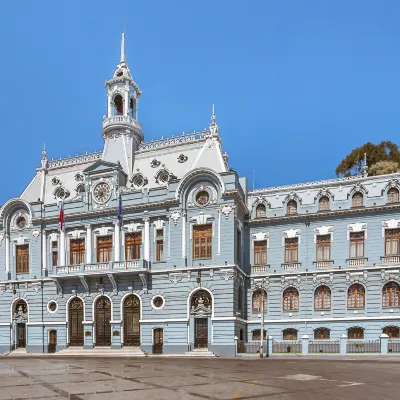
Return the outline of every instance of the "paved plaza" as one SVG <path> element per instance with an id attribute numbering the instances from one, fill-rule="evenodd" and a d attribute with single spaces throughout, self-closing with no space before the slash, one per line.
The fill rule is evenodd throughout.
<path id="1" fill-rule="evenodd" d="M 396 399 L 400 388 L 399 371 L 399 360 L 370 359 L 347 360 L 277 359 L 252 360 L 234 359 L 186 359 L 178 358 L 114 359 L 98 358 L 94 359 L 28 358 L 4 358 L 0 359 L 0 399 L 71 399 L 75 400 L 166 399 L 285 399 L 310 399 L 314 398 L 335 399 Z"/>

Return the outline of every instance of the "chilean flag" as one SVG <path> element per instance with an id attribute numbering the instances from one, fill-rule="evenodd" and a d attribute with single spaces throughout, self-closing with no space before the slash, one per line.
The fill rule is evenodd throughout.
<path id="1" fill-rule="evenodd" d="M 123 216 L 122 201 L 122 197 L 120 192 L 119 197 L 117 213 L 117 216 L 120 224 L 124 223 L 123 222 Z"/>
<path id="2" fill-rule="evenodd" d="M 60 202 L 59 209 L 59 217 L 60 231 L 63 230 L 64 224 L 64 217 L 63 202 Z"/>

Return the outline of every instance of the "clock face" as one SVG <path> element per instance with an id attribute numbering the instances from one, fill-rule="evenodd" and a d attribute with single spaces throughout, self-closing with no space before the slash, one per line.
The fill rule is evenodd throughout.
<path id="1" fill-rule="evenodd" d="M 107 202 L 111 196 L 111 188 L 109 184 L 105 182 L 100 182 L 94 187 L 93 192 L 93 197 L 96 202 L 101 204 Z"/>

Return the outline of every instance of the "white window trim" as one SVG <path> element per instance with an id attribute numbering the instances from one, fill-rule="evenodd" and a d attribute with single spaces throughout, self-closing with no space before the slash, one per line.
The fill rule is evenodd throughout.
<path id="1" fill-rule="evenodd" d="M 350 238 L 350 234 L 356 232 L 364 232 L 364 239 L 367 240 L 367 224 L 365 223 L 355 223 L 353 224 L 349 224 L 347 227 L 347 239 L 349 242 Z"/>
<path id="2" fill-rule="evenodd" d="M 388 229 L 395 229 L 400 228 L 400 220 L 392 219 L 393 220 L 382 221 L 382 236 L 384 239 L 385 235 L 385 230 Z"/>
<path id="3" fill-rule="evenodd" d="M 257 232 L 259 233 L 252 234 L 252 248 L 254 251 L 254 242 L 265 241 L 267 242 L 267 249 L 269 249 L 269 233 L 267 232 Z"/>
<path id="4" fill-rule="evenodd" d="M 314 243 L 317 243 L 317 236 L 328 235 L 329 233 L 331 244 L 333 241 L 333 226 L 322 226 L 314 229 Z"/>
<path id="5" fill-rule="evenodd" d="M 288 229 L 290 230 L 282 231 L 282 247 L 286 246 L 285 245 L 285 239 L 288 238 L 293 238 L 297 237 L 298 239 L 298 243 L 300 246 L 301 242 L 301 229 Z"/>

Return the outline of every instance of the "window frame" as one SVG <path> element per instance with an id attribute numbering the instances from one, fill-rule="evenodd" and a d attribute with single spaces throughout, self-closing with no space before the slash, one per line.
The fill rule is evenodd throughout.
<path id="1" fill-rule="evenodd" d="M 400 196 L 399 189 L 396 187 L 392 187 L 388 189 L 387 194 L 387 203 L 389 204 L 398 203 L 399 201 L 399 194 Z M 391 197 L 393 196 L 392 195 L 390 192 L 395 193 L 394 197 L 395 197 L 394 201 Z"/>
<path id="2" fill-rule="evenodd" d="M 267 253 L 268 241 L 267 239 L 265 240 L 255 240 L 253 243 L 253 258 L 254 256 L 253 262 L 255 266 L 258 266 L 267 265 Z M 257 262 L 258 259 L 260 259 L 260 262 Z"/>
<path id="3" fill-rule="evenodd" d="M 282 310 L 286 312 L 299 311 L 300 307 L 300 297 L 299 290 L 296 288 L 291 286 L 285 289 L 282 294 Z M 289 300 L 290 301 L 285 301 L 285 300 L 288 296 Z M 289 292 L 289 296 L 286 295 L 287 292 Z M 293 295 L 297 292 L 297 296 Z M 296 303 L 297 300 L 297 305 Z M 287 303 L 289 304 L 284 304 Z"/>
<path id="4" fill-rule="evenodd" d="M 252 294 L 252 301 L 251 305 L 252 309 L 252 313 L 261 313 L 262 311 L 262 307 L 261 309 L 262 304 L 261 300 L 262 296 L 261 297 L 262 290 L 264 290 L 264 313 L 268 311 L 268 294 L 266 290 L 265 289 L 256 289 Z M 257 300 L 258 304 L 258 308 L 254 307 L 254 305 Z"/>
<path id="5" fill-rule="evenodd" d="M 362 284 L 358 283 L 354 283 L 348 287 L 347 292 L 347 309 L 365 309 L 366 303 L 366 292 L 365 288 Z M 358 301 L 358 295 L 362 295 L 362 303 L 361 307 Z M 354 305 L 349 304 L 351 300 L 350 294 L 352 294 L 353 297 L 354 295 Z M 353 290 L 351 293 L 351 289 L 354 287 L 358 287 L 363 289 L 361 290 Z"/>
<path id="6" fill-rule="evenodd" d="M 161 262 L 165 261 L 164 258 L 164 228 L 159 228 L 161 229 L 156 229 L 155 235 L 156 235 L 155 247 L 156 253 L 156 262 Z"/>
<path id="7" fill-rule="evenodd" d="M 324 195 L 320 197 L 318 201 L 318 211 L 329 211 L 330 209 L 330 198 L 328 196 Z M 324 205 L 323 200 L 327 206 L 321 207 L 321 206 L 323 203 Z"/>
<path id="8" fill-rule="evenodd" d="M 352 208 L 361 207 L 365 206 L 364 205 L 364 194 L 362 192 L 358 191 L 352 195 Z M 361 199 L 361 204 L 357 204 L 357 198 Z"/>
<path id="9" fill-rule="evenodd" d="M 317 311 L 323 310 L 323 311 L 327 310 L 331 310 L 332 306 L 332 292 L 330 287 L 326 285 L 320 285 L 315 289 L 314 294 L 314 310 Z M 317 297 L 320 293 L 318 291 L 322 289 L 324 289 L 321 293 L 322 301 L 321 299 L 322 307 L 317 307 L 316 305 L 317 301 Z M 329 297 L 329 308 L 325 303 L 325 297 Z M 329 291 L 329 294 L 327 290 L 325 294 L 325 289 L 326 287 Z"/>
<path id="10" fill-rule="evenodd" d="M 298 204 L 296 200 L 292 199 L 288 201 L 286 207 L 286 215 L 288 216 L 293 215 L 297 215 L 298 213 Z"/>
<path id="11" fill-rule="evenodd" d="M 292 341 L 297 340 L 298 340 L 298 330 L 294 328 L 287 328 L 282 330 L 282 340 Z M 294 332 L 295 334 L 295 338 L 285 338 L 285 335 L 287 335 L 291 336 Z"/>
<path id="12" fill-rule="evenodd" d="M 113 236 L 111 235 L 105 235 L 99 236 L 101 235 L 97 236 L 96 237 L 96 257 L 97 263 L 101 263 L 112 262 L 113 260 Z M 103 239 L 105 244 L 100 244 Z M 105 254 L 109 255 L 105 257 L 104 258 Z M 107 239 L 107 243 L 106 241 L 105 239 Z"/>
<path id="13" fill-rule="evenodd" d="M 58 265 L 58 240 L 53 240 L 49 243 L 51 244 L 51 259 L 52 267 L 54 267 Z"/>
<path id="14" fill-rule="evenodd" d="M 285 263 L 298 263 L 299 256 L 298 252 L 299 248 L 299 240 L 298 236 L 293 238 L 285 238 L 284 241 L 284 257 Z M 293 251 L 295 251 L 295 257 L 295 261 L 293 258 Z M 289 260 L 287 257 L 287 252 L 289 255 Z M 294 241 L 291 244 L 290 241 Z"/>
<path id="15" fill-rule="evenodd" d="M 321 327 L 314 330 L 314 340 L 330 340 L 330 330 L 329 328 Z M 323 334 L 327 332 L 328 333 L 327 337 L 323 337 L 326 336 Z M 317 332 L 321 332 L 321 334 L 319 335 L 317 335 Z"/>
<path id="16" fill-rule="evenodd" d="M 331 234 L 328 234 L 324 235 L 316 235 L 316 261 L 330 261 L 331 259 L 331 247 L 332 239 Z M 328 256 L 329 257 L 325 258 L 325 250 L 328 249 Z M 321 246 L 321 253 L 322 257 L 320 258 L 319 250 L 319 246 Z"/>
<path id="17" fill-rule="evenodd" d="M 25 244 L 16 245 L 15 248 L 15 258 L 16 274 L 28 274 L 30 271 L 30 248 L 29 243 L 25 243 Z"/>
<path id="18" fill-rule="evenodd" d="M 125 260 L 128 261 L 140 260 L 141 256 L 142 242 L 142 232 L 140 231 L 138 232 L 133 232 L 125 233 L 125 239 L 124 237 L 125 243 Z M 135 254 L 139 258 L 134 258 Z"/>
<path id="19" fill-rule="evenodd" d="M 264 203 L 261 203 L 256 206 L 256 218 L 265 218 L 266 216 L 266 207 Z"/>
<path id="20" fill-rule="evenodd" d="M 252 332 L 252 340 L 255 341 L 260 341 L 261 339 L 261 330 L 259 327 L 258 329 L 254 329 Z M 267 332 L 264 328 L 263 331 L 263 340 L 267 340 Z"/>
<path id="21" fill-rule="evenodd" d="M 382 288 L 382 307 L 385 308 L 396 307 L 400 307 L 400 286 L 397 282 L 391 281 L 386 283 L 385 284 Z M 385 302 L 385 295 L 389 297 L 388 300 L 388 304 L 384 304 Z M 392 286 L 389 290 L 385 292 L 385 288 L 389 286 L 389 285 Z M 398 289 L 396 294 L 396 290 L 393 294 L 393 289 L 394 289 Z M 392 287 L 396 285 L 396 288 Z M 396 302 L 396 301 L 393 300 L 397 300 L 397 305 Z"/>
<path id="22" fill-rule="evenodd" d="M 382 329 L 382 333 L 385 334 L 387 334 L 389 337 L 389 339 L 399 339 L 400 337 L 400 328 L 397 326 L 386 326 Z M 397 332 L 397 336 L 393 336 L 392 331 L 394 328 Z"/>
<path id="23" fill-rule="evenodd" d="M 365 335 L 364 333 L 364 329 L 360 327 L 354 326 L 356 327 L 351 327 L 347 329 L 347 336 L 349 340 L 360 340 L 364 339 Z M 354 331 L 355 331 L 357 330 L 362 333 L 362 337 L 349 337 L 349 332 Z"/>
<path id="24" fill-rule="evenodd" d="M 84 264 L 85 262 L 86 245 L 85 240 L 84 238 L 79 238 L 73 239 L 71 238 L 69 242 L 70 250 L 70 265 L 77 265 Z M 73 262 L 75 261 L 81 261 L 79 262 Z"/>
<path id="25" fill-rule="evenodd" d="M 357 232 L 349 232 L 349 257 L 350 259 L 355 258 L 364 258 L 365 254 L 365 231 L 361 231 Z M 362 246 L 362 253 L 360 256 L 359 251 L 359 247 L 360 243 Z M 352 255 L 352 249 L 354 243 L 355 255 Z M 361 238 L 356 236 L 359 235 L 363 237 Z"/>
<path id="26" fill-rule="evenodd" d="M 400 231 L 399 227 L 394 229 L 385 229 L 384 242 L 384 248 L 385 256 L 395 256 L 399 255 L 400 251 L 399 252 L 400 240 Z M 395 254 L 393 251 L 393 246 L 396 241 L 397 245 L 397 251 Z M 390 243 L 389 248 L 390 246 L 390 253 L 387 252 L 387 246 L 388 242 Z M 390 232 L 396 232 L 391 235 Z"/>
<path id="27" fill-rule="evenodd" d="M 193 259 L 212 259 L 213 225 L 211 222 L 210 224 L 194 225 L 192 228 L 192 255 Z M 196 247 L 197 246 L 198 251 L 196 254 Z"/>

